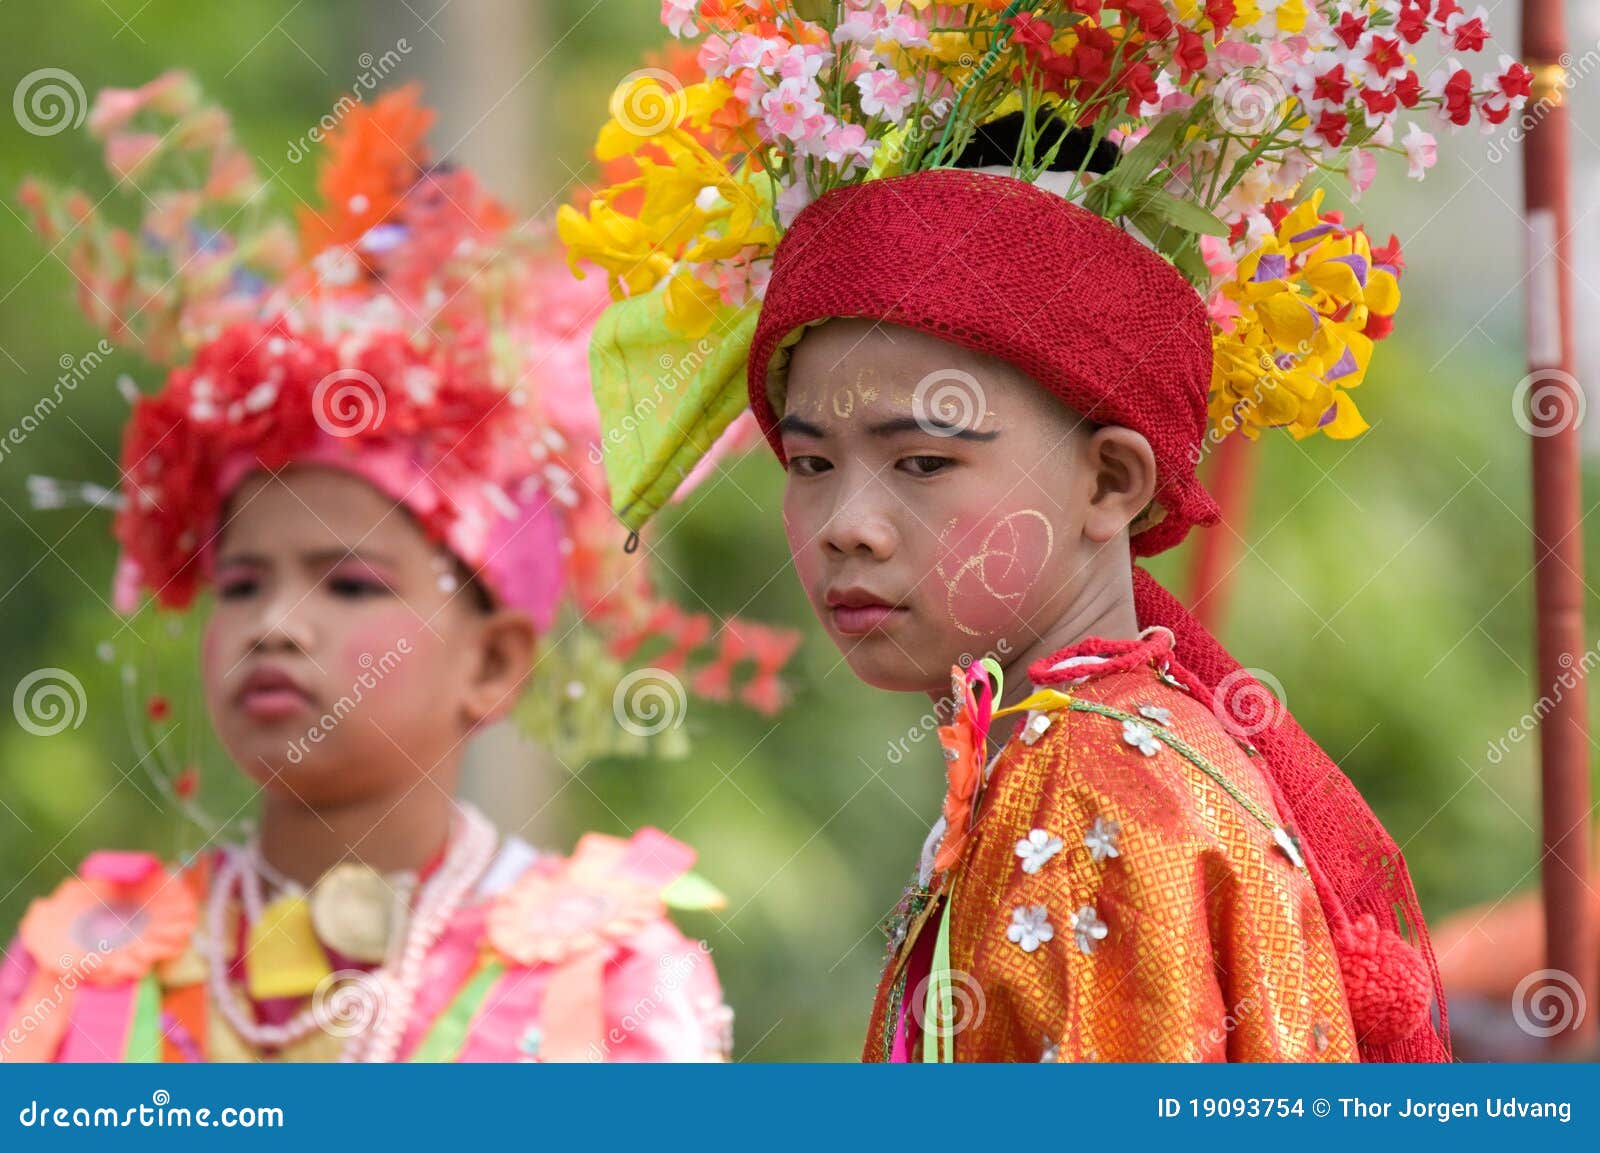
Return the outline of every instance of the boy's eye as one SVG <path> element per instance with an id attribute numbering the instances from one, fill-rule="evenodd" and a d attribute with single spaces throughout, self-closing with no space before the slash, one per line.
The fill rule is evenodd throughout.
<path id="1" fill-rule="evenodd" d="M 389 594 L 390 590 L 386 583 L 374 576 L 359 574 L 337 573 L 330 576 L 327 583 L 330 591 L 336 596 L 349 599 L 358 599 Z"/>
<path id="2" fill-rule="evenodd" d="M 219 599 L 228 600 L 242 599 L 251 595 L 259 588 L 259 582 L 254 575 L 236 575 L 219 580 L 217 586 L 217 595 Z"/>
<path id="3" fill-rule="evenodd" d="M 819 475 L 831 469 L 831 464 L 823 458 L 815 456 L 791 456 L 789 460 L 789 470 L 796 475 L 806 477 Z"/>
<path id="4" fill-rule="evenodd" d="M 954 464 L 952 460 L 945 457 L 929 455 L 917 455 L 904 458 L 897 462 L 897 467 L 911 475 L 919 477 L 927 477 L 936 475 Z"/>

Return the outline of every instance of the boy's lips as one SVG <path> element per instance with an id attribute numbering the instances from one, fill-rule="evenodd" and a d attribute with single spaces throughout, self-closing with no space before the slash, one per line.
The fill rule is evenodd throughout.
<path id="1" fill-rule="evenodd" d="M 311 710 L 315 698 L 288 671 L 277 666 L 257 666 L 247 675 L 235 696 L 235 702 L 245 714 L 259 720 L 271 720 L 282 719 L 302 710 Z"/>
<path id="2" fill-rule="evenodd" d="M 834 628 L 843 635 L 862 636 L 887 626 L 907 614 L 908 610 L 905 606 L 895 604 L 864 589 L 853 587 L 828 591 L 825 601 Z"/>

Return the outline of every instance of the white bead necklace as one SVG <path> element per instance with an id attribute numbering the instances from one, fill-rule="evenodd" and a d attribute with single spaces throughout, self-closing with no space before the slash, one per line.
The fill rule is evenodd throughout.
<path id="1" fill-rule="evenodd" d="M 394 1059 L 419 991 L 425 959 L 494 856 L 498 837 L 491 823 L 473 807 L 463 803 L 441 866 L 421 886 L 414 911 L 404 933 L 396 934 L 382 967 L 354 978 L 355 990 L 340 985 L 328 996 L 321 985 L 309 1005 L 283 1024 L 259 1023 L 230 986 L 224 944 L 227 907 L 236 890 L 240 890 L 248 925 L 261 913 L 258 851 L 253 844 L 243 849 L 224 848 L 225 858 L 208 897 L 208 976 L 211 998 L 233 1030 L 252 1047 L 281 1049 L 323 1027 L 337 1034 L 352 1026 L 341 1018 L 353 1007 L 357 1015 L 340 1057 L 341 1061 L 386 1062 Z M 397 916 L 403 915 L 409 886 L 397 891 Z"/>

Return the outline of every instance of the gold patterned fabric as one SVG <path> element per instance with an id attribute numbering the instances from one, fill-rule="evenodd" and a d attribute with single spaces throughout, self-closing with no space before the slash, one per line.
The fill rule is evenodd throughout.
<path id="1" fill-rule="evenodd" d="M 949 958 L 958 1009 L 952 1021 L 954 1059 L 966 1061 L 1346 1061 L 1359 1059 L 1332 939 L 1310 876 L 1268 826 L 1281 823 L 1270 789 L 1243 746 L 1206 707 L 1160 673 L 1171 652 L 1160 637 L 1139 647 L 1139 663 L 1117 662 L 1059 690 L 1086 707 L 1106 708 L 1130 720 L 1064 706 L 1022 718 L 983 791 L 961 863 L 933 887 L 950 899 Z M 906 962 L 921 935 L 938 932 L 937 915 L 907 935 L 883 975 L 863 1059 L 887 1060 L 901 1000 L 921 1007 L 922 989 L 906 987 Z M 1181 754 L 1159 732 L 1200 757 L 1211 773 Z"/>

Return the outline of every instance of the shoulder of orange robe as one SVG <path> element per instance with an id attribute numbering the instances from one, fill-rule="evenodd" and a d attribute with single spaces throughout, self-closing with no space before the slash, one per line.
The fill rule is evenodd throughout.
<path id="1" fill-rule="evenodd" d="M 1002 687 L 997 668 L 952 670 L 959 714 L 940 730 L 949 780 L 925 912 L 912 921 L 883 979 L 865 1055 L 873 1059 L 953 1060 L 959 1033 L 965 1059 L 1187 1059 L 1346 1060 L 1355 1058 L 1355 1039 L 1411 1027 L 1427 1006 L 1427 974 L 1386 951 L 1372 924 L 1323 920 L 1312 879 L 1316 866 L 1278 814 L 1284 810 L 1248 741 L 1190 695 L 1186 677 L 1159 634 L 1153 642 L 1107 642 L 1114 654 L 1073 670 L 1090 674 L 1040 688 L 1011 708 L 991 708 Z M 1203 873 L 1206 886 L 1226 886 L 1233 913 L 1221 931 L 1208 921 L 1205 896 L 1183 879 Z M 1172 914 L 1160 917 L 1166 965 L 1141 952 L 1139 919 L 1165 900 Z M 1023 712 L 1027 718 L 988 769 L 982 760 L 992 720 Z M 1195 955 L 1224 957 L 1231 977 L 1221 990 L 1180 955 L 1188 943 Z M 1072 932 L 1060 953 L 1046 947 L 1057 936 L 1050 918 L 1065 899 Z M 1196 858 L 1219 849 L 1211 870 L 1172 869 L 1173 856 Z M 986 987 L 994 1014 L 1018 1018 L 980 1028 Z M 1067 829 L 1077 826 L 1084 836 L 1055 866 Z M 1140 999 L 1164 1005 L 1159 1019 L 1142 1020 Z M 1085 724 L 1068 728 L 1064 712 L 1084 715 Z M 1007 961 L 1019 948 L 1028 960 L 1019 969 Z"/>
<path id="2" fill-rule="evenodd" d="M 33 901 L 0 969 L 0 1060 L 59 1062 L 182 1062 L 320 1054 L 362 1061 L 719 1061 L 731 1052 L 731 1011 L 724 1002 L 708 946 L 681 933 L 668 912 L 715 910 L 726 900 L 692 869 L 694 851 L 658 830 L 643 827 L 627 840 L 589 833 L 569 858 L 539 853 L 515 838 L 456 854 L 461 835 L 423 882 L 461 890 L 431 915 L 425 894 L 399 936 L 409 945 L 425 933 L 426 948 L 398 946 L 402 972 L 390 972 L 382 942 L 373 951 L 373 891 L 391 899 L 391 880 L 359 865 L 339 866 L 308 893 L 292 889 L 266 904 L 246 930 L 229 916 L 248 899 L 240 882 L 251 855 L 248 847 L 227 847 L 171 871 L 151 853 L 95 852 L 49 896 Z M 242 1001 L 232 976 L 240 974 L 255 1022 L 266 1005 L 298 1005 L 309 1027 L 280 1022 L 260 1025 L 278 1045 L 244 1047 L 219 997 Z M 404 955 L 414 951 L 417 979 L 404 980 Z M 216 948 L 217 937 L 233 937 L 239 949 Z"/>

